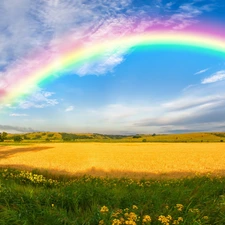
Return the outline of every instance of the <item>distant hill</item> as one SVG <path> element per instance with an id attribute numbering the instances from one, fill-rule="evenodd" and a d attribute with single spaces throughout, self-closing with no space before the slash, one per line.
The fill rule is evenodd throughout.
<path id="1" fill-rule="evenodd" d="M 35 143 L 38 142 L 225 142 L 225 132 L 200 132 L 196 133 L 174 134 L 147 134 L 125 135 L 113 135 L 93 133 L 76 133 L 54 132 L 31 132 L 33 133 L 17 134 L 8 134 L 4 142 L 11 142 L 15 141 Z"/>

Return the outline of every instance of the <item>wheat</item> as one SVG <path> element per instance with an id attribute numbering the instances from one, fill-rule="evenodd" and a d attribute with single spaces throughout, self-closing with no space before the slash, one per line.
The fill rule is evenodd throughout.
<path id="1" fill-rule="evenodd" d="M 37 168 L 52 171 L 50 172 L 66 173 L 76 175 L 88 174 L 98 176 L 108 176 L 119 177 L 123 176 L 138 177 L 154 177 L 158 176 L 177 177 L 200 174 L 205 174 L 209 173 L 214 174 L 225 175 L 225 170 L 224 157 L 225 159 L 224 143 L 53 143 L 49 144 L 40 144 L 29 146 L 16 146 L 0 147 L 0 166 L 9 166 L 18 168 L 33 169 Z"/>

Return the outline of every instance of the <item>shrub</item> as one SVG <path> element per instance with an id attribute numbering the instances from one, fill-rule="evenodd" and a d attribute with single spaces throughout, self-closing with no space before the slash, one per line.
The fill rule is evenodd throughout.
<path id="1" fill-rule="evenodd" d="M 16 142 L 21 142 L 22 141 L 22 137 L 19 135 L 17 135 L 13 137 L 15 143 Z"/>

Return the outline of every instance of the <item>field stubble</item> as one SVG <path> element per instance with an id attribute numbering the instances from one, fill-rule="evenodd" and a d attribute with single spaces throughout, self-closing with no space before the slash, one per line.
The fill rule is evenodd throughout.
<path id="1" fill-rule="evenodd" d="M 81 175 L 88 174 L 94 176 L 125 177 L 139 178 L 143 177 L 147 178 L 162 177 L 176 178 L 199 174 L 199 175 L 208 173 L 225 176 L 225 166 L 224 162 L 225 154 L 225 147 L 224 143 L 53 143 L 49 144 L 39 144 L 27 146 L 0 146 L 0 166 L 4 167 L 8 166 L 16 168 L 47 170 L 54 173 L 59 173 L 71 175 Z"/>

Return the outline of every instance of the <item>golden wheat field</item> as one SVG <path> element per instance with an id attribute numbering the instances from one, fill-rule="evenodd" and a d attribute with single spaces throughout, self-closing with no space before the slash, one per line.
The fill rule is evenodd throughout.
<path id="1" fill-rule="evenodd" d="M 50 144 L 39 144 L 27 146 L 0 146 L 0 166 L 4 167 L 8 166 L 16 168 L 47 170 L 54 173 L 61 173 L 75 175 L 80 175 L 87 174 L 95 176 L 108 176 L 119 177 L 123 176 L 136 177 L 181 177 L 190 175 L 203 174 L 209 173 L 214 174 L 225 175 L 225 143 L 52 143 Z"/>

